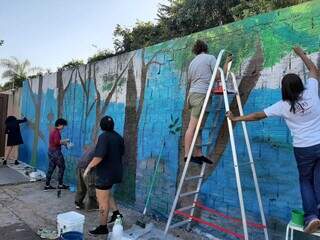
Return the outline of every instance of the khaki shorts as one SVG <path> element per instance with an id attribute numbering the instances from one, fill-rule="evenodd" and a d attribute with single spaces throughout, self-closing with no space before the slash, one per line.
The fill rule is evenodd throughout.
<path id="1" fill-rule="evenodd" d="M 206 95 L 207 94 L 200 93 L 196 93 L 190 92 L 187 100 L 188 104 L 188 108 L 191 112 L 191 116 L 192 116 L 198 119 L 200 115 L 201 111 Z"/>

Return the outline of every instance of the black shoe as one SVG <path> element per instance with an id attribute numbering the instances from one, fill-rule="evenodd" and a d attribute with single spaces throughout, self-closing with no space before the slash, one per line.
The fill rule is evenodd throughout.
<path id="1" fill-rule="evenodd" d="M 117 218 L 117 217 L 119 214 L 122 221 L 123 219 L 123 215 L 118 212 L 119 213 L 113 213 L 109 221 L 108 220 L 108 224 L 111 224 L 115 222 Z"/>
<path id="2" fill-rule="evenodd" d="M 190 160 L 192 162 L 200 165 L 204 162 L 200 161 L 202 160 L 197 157 L 192 156 Z M 187 161 L 187 157 L 185 157 L 184 159 L 185 163 Z"/>
<path id="3" fill-rule="evenodd" d="M 199 160 L 208 164 L 213 164 L 213 162 L 209 159 L 204 156 L 199 156 L 201 157 L 194 157 L 197 158 Z"/>
<path id="4" fill-rule="evenodd" d="M 20 165 L 19 164 L 18 160 L 15 160 L 14 164 L 16 165 Z"/>
<path id="5" fill-rule="evenodd" d="M 44 187 L 44 191 L 52 190 L 56 189 L 56 188 L 50 185 L 47 185 Z"/>
<path id="6" fill-rule="evenodd" d="M 84 204 L 82 203 L 75 202 L 75 205 L 76 209 L 80 209 L 78 210 L 84 209 Z"/>
<path id="7" fill-rule="evenodd" d="M 89 235 L 104 235 L 109 233 L 107 226 L 108 225 L 99 225 L 96 229 L 89 231 Z"/>
<path id="8" fill-rule="evenodd" d="M 60 185 L 58 185 L 58 189 L 68 190 L 69 188 L 69 186 L 64 184 Z"/>
<path id="9" fill-rule="evenodd" d="M 3 165 L 7 165 L 7 160 L 4 160 L 3 163 Z"/>

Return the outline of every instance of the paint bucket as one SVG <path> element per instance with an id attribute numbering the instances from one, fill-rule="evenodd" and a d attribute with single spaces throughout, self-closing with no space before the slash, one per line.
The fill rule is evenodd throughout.
<path id="1" fill-rule="evenodd" d="M 70 231 L 72 232 L 67 232 L 61 235 L 60 240 L 83 240 L 83 234 L 79 232 L 75 231 Z"/>
<path id="2" fill-rule="evenodd" d="M 72 232 L 78 232 L 83 233 L 83 228 L 85 220 L 85 216 L 76 212 L 72 211 L 68 212 L 60 214 L 57 215 L 57 226 L 58 234 L 59 236 L 65 233 Z"/>
<path id="3" fill-rule="evenodd" d="M 303 211 L 294 209 L 293 211 L 292 209 L 291 215 L 291 219 L 292 223 L 293 223 L 300 226 L 304 226 L 304 213 Z"/>

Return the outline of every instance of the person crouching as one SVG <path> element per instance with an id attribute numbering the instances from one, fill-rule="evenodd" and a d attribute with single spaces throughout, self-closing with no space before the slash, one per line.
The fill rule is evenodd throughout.
<path id="1" fill-rule="evenodd" d="M 94 146 L 88 146 L 88 145 L 84 147 L 84 153 L 80 159 L 78 163 L 77 170 L 77 190 L 75 198 L 75 204 L 77 209 L 85 209 L 89 211 L 91 210 L 98 209 L 98 207 L 95 190 L 95 175 L 94 171 L 91 171 L 85 179 L 83 176 L 85 170 L 94 157 L 95 150 Z M 87 195 L 87 198 L 84 204 L 84 201 Z"/>

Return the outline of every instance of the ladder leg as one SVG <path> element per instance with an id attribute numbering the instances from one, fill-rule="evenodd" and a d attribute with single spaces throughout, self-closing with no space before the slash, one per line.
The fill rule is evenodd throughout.
<path id="1" fill-rule="evenodd" d="M 265 239 L 268 240 L 269 238 L 267 229 L 266 220 L 263 207 L 260 190 L 259 186 L 255 167 L 253 159 L 252 151 L 247 129 L 246 124 L 243 120 L 242 122 L 242 126 L 244 134 L 246 145 L 252 172 L 254 183 L 256 193 L 259 206 L 260 213 L 262 224 L 265 226 L 264 231 Z M 242 116 L 244 113 L 243 114 L 243 109 L 241 101 L 239 94 L 236 94 L 236 98 L 240 115 Z M 235 75 L 231 73 L 233 84 L 236 91 L 238 93 L 237 85 Z"/>
<path id="2" fill-rule="evenodd" d="M 201 176 L 198 181 L 197 188 L 197 192 L 194 197 L 194 199 L 192 205 L 193 206 L 190 213 L 191 217 L 195 216 L 194 215 L 196 205 L 197 199 L 198 201 L 199 194 L 203 180 L 203 179 L 205 172 L 206 167 L 206 163 L 203 163 L 202 166 L 200 176 Z M 191 224 L 191 222 L 192 218 L 188 218 L 190 219 L 190 221 L 187 226 L 187 229 L 190 230 Z"/>
<path id="3" fill-rule="evenodd" d="M 234 135 L 233 131 L 233 127 L 230 119 L 227 119 L 228 126 L 230 139 L 231 146 L 233 158 L 234 167 L 235 171 L 237 187 L 239 200 L 242 219 L 243 228 L 245 240 L 249 240 L 248 233 L 247 223 L 244 205 L 243 195 L 240 176 L 238 164 L 237 154 L 236 151 Z M 226 80 L 223 73 L 223 71 L 220 67 L 221 76 L 221 80 L 223 89 L 223 93 L 225 105 L 226 113 L 230 110 L 226 86 Z"/>
<path id="4" fill-rule="evenodd" d="M 195 131 L 191 145 L 189 151 L 187 158 L 187 160 L 182 174 L 176 194 L 168 219 L 164 233 L 166 235 L 168 231 L 177 205 L 180 195 L 184 180 L 185 180 L 186 175 L 190 162 L 190 161 L 194 147 L 195 147 L 196 141 L 202 122 L 211 93 L 216 77 L 216 76 L 219 72 L 218 70 L 223 54 L 226 51 L 222 50 L 221 50 L 218 56 L 213 72 L 208 89 L 206 95 L 203 106 L 202 107 L 200 115 Z"/>

